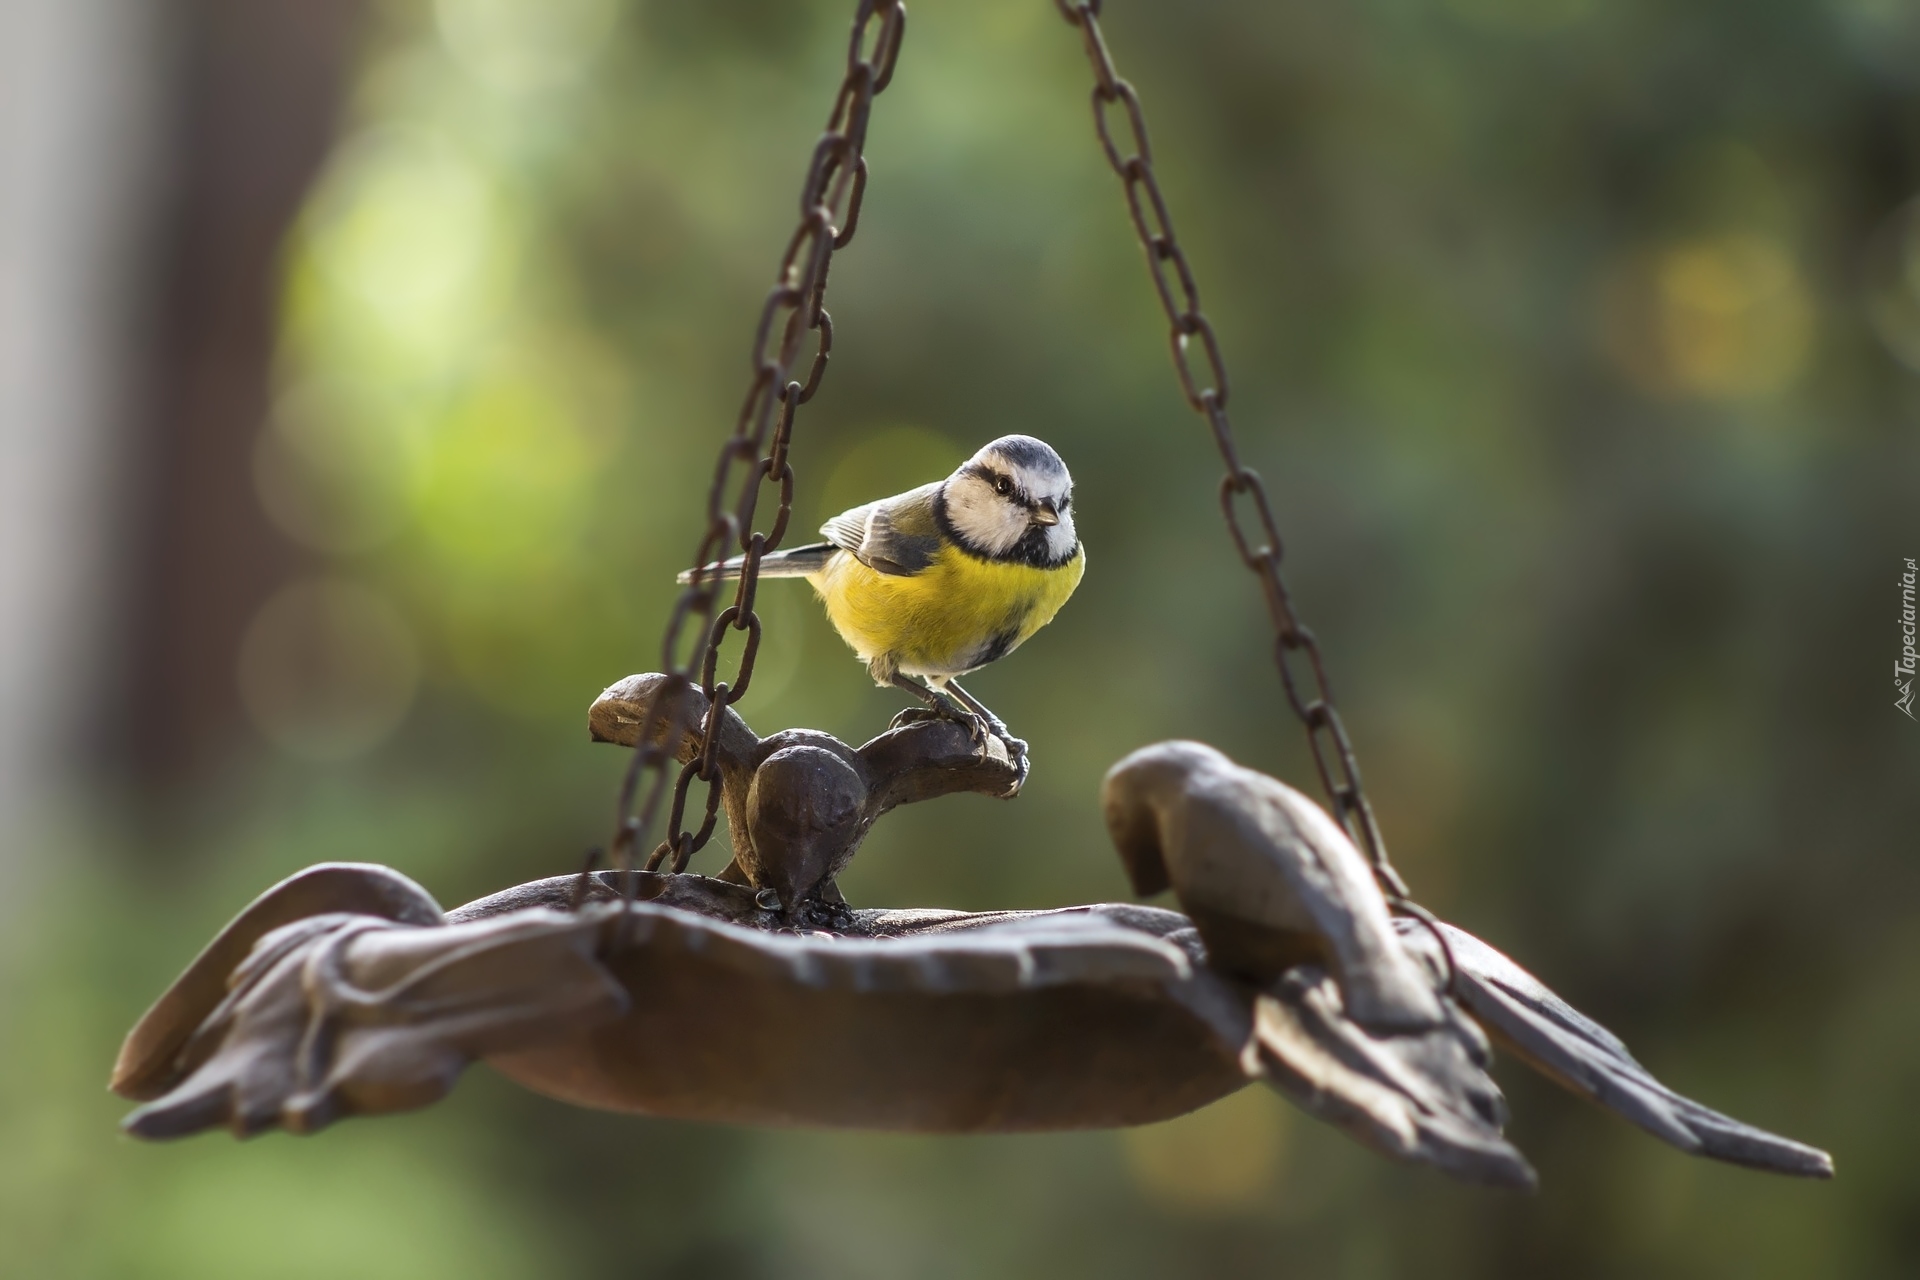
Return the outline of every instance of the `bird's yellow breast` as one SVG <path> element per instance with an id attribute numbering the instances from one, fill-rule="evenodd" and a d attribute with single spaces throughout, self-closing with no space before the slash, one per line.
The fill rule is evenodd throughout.
<path id="1" fill-rule="evenodd" d="M 880 574 L 844 550 L 834 555 L 820 572 L 810 577 L 837 631 L 859 656 L 879 669 L 890 666 L 910 675 L 956 676 L 1005 655 L 1050 621 L 1075 590 L 1085 570 L 1084 549 L 1065 564 L 1051 569 L 980 559 L 949 545 L 921 572 L 908 576 Z"/>

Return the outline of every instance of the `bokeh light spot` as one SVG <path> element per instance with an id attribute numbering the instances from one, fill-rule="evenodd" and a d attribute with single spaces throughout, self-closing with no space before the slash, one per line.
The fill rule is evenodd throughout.
<path id="1" fill-rule="evenodd" d="M 263 506 L 277 527 L 301 544 L 327 553 L 365 552 L 389 539 L 404 522 L 410 465 L 407 448 L 391 420 L 365 389 L 334 382 L 311 381 L 295 387 L 282 397 L 256 442 L 253 459 L 255 487 Z"/>
<path id="2" fill-rule="evenodd" d="M 504 233 L 499 203 L 484 174 L 436 135 L 398 127 L 378 130 L 348 143 L 331 167 L 311 208 L 309 251 L 322 276 L 334 286 L 332 323 L 354 349 L 396 347 L 417 361 L 464 349 L 500 309 L 512 274 L 512 239 Z"/>
<path id="3" fill-rule="evenodd" d="M 436 0 L 435 12 L 441 37 L 450 54 L 463 69 L 490 88 L 511 94 L 561 86 L 578 78 L 603 45 L 617 15 L 613 0 Z"/>
<path id="4" fill-rule="evenodd" d="M 1291 1116 L 1282 1100 L 1263 1087 L 1248 1087 L 1194 1113 L 1167 1122 L 1126 1130 L 1122 1134 L 1128 1170 L 1141 1191 L 1156 1204 L 1175 1212 L 1206 1215 L 1228 1213 L 1261 1204 L 1275 1184 L 1282 1165 Z"/>
<path id="5" fill-rule="evenodd" d="M 973 452 L 994 437 L 985 435 L 964 445 L 937 431 L 919 426 L 898 426 L 859 434 L 858 440 L 835 463 L 822 490 L 823 520 L 855 506 L 946 477 Z"/>
<path id="6" fill-rule="evenodd" d="M 1804 368 L 1812 337 L 1812 306 L 1800 271 L 1777 239 L 1739 232 L 1633 255 L 1616 267 L 1602 294 L 1603 335 L 1614 361 L 1637 387 L 1656 396 L 1687 395 L 1727 400 L 1768 395 L 1788 387 Z"/>
<path id="7" fill-rule="evenodd" d="M 582 492 L 594 453 L 555 370 L 534 359 L 502 358 L 475 376 L 462 398 L 431 430 L 415 502 L 421 523 L 445 563 L 466 573 L 487 577 L 524 577 L 569 557 L 591 507 Z"/>
<path id="8" fill-rule="evenodd" d="M 1591 15 L 1597 7 L 1594 0 L 1448 0 L 1447 8 L 1459 18 L 1477 27 L 1520 33 L 1549 30 L 1581 21 Z"/>
<path id="9" fill-rule="evenodd" d="M 399 1143 L 360 1143 L 349 1150 L 321 1153 L 303 1149 L 296 1157 L 236 1159 L 231 1152 L 200 1152 L 172 1161 L 166 1174 L 153 1179 L 151 1192 L 123 1211 L 99 1245 L 102 1274 L 147 1280 L 249 1276 L 282 1280 L 328 1280 L 349 1274 L 357 1280 L 420 1280 L 455 1275 L 465 1280 L 501 1280 L 538 1274 L 537 1250 L 514 1215 L 450 1169 Z"/>
<path id="10" fill-rule="evenodd" d="M 1920 81 L 1920 9 L 1907 0 L 1829 0 L 1829 7 L 1859 62 L 1893 84 L 1910 85 Z"/>
<path id="11" fill-rule="evenodd" d="M 238 665 L 238 681 L 244 705 L 257 726 L 272 742 L 290 753 L 310 759 L 339 760 L 361 754 L 382 742 L 402 723 L 412 703 L 419 681 L 419 663 L 412 628 L 385 597 L 364 585 L 337 579 L 313 579 L 285 587 L 258 610 L 243 636 Z"/>
<path id="12" fill-rule="evenodd" d="M 1868 311 L 1876 334 L 1891 353 L 1910 368 L 1920 372 L 1920 198 L 1898 209 L 1873 235 L 1867 256 L 1866 281 Z"/>

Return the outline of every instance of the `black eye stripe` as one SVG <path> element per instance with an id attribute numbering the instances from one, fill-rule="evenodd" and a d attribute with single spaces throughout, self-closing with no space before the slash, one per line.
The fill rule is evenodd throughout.
<path id="1" fill-rule="evenodd" d="M 983 463 L 971 462 L 962 468 L 960 473 L 981 480 L 998 494 L 1029 510 L 1037 510 L 1045 503 L 1044 499 L 1035 497 L 1014 477 Z M 1057 500 L 1054 506 L 1055 512 L 1065 512 L 1071 504 L 1072 496 L 1070 492 Z"/>
<path id="2" fill-rule="evenodd" d="M 1009 486 L 1013 485 L 1012 478 L 983 464 L 973 463 L 963 469 L 964 473 L 977 477 L 997 490 L 1004 484 Z"/>

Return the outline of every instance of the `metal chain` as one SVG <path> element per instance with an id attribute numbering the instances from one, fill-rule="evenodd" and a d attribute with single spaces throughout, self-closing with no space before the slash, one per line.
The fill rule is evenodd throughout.
<path id="1" fill-rule="evenodd" d="M 788 456 L 795 410 L 816 393 L 832 347 L 832 321 L 823 304 L 832 254 L 852 241 L 868 179 L 864 150 L 872 101 L 892 79 L 904 34 L 905 8 L 898 0 L 860 0 L 852 25 L 845 73 L 800 191 L 800 216 L 758 320 L 752 352 L 752 380 L 733 432 L 720 452 L 707 497 L 707 527 L 692 560 L 697 570 L 673 609 L 662 642 L 663 681 L 656 687 L 641 719 L 643 731 L 620 787 L 611 861 L 623 872 L 623 895 L 631 899 L 633 859 L 667 789 L 667 766 L 679 749 L 683 727 L 675 720 L 662 743 L 648 740 L 644 730 L 696 680 L 709 704 L 699 732 L 702 748 L 674 781 L 665 838 L 648 857 L 647 870 L 656 870 L 670 855 L 672 870 L 679 873 L 715 830 L 721 794 L 715 750 L 724 709 L 744 696 L 750 684 L 763 630 L 754 608 L 760 561 L 780 544 L 790 520 L 795 477 Z M 733 602 L 715 616 L 721 579 L 698 570 L 724 558 L 736 543 L 745 557 Z M 770 531 L 756 531 L 752 524 L 763 483 L 778 486 L 778 507 Z M 689 787 L 696 778 L 708 785 L 703 819 L 695 832 L 684 829 Z M 717 680 L 722 648 L 730 632 L 745 635 L 733 680 Z M 818 334 L 804 381 L 790 378 L 808 331 Z M 687 630 L 695 618 L 703 621 L 704 644 L 681 658 Z M 731 506 L 727 494 L 740 471 Z"/>
<path id="2" fill-rule="evenodd" d="M 1315 634 L 1300 623 L 1280 571 L 1283 547 L 1262 477 L 1241 461 L 1228 415 L 1229 379 L 1216 334 L 1201 308 L 1197 285 L 1186 255 L 1176 239 L 1168 207 L 1155 175 L 1147 127 L 1138 94 L 1117 72 L 1098 21 L 1101 0 L 1055 0 L 1064 19 L 1080 30 L 1095 79 L 1092 101 L 1095 124 L 1107 160 L 1122 181 L 1129 214 L 1143 248 L 1154 287 L 1169 322 L 1174 367 L 1189 405 L 1206 419 L 1227 470 L 1220 487 L 1220 502 L 1227 526 L 1243 563 L 1259 578 L 1275 632 L 1274 655 L 1289 704 L 1304 725 L 1314 761 L 1338 819 L 1367 856 L 1385 892 L 1400 906 L 1408 889 L 1391 866 L 1376 817 L 1365 794 L 1352 745 L 1335 704 Z M 1239 504 L 1243 499 L 1258 520 L 1257 543 L 1246 531 Z M 1304 654 L 1312 684 L 1306 691 L 1295 667 L 1295 656 Z M 1125 132 L 1117 137 L 1109 116 L 1116 104 L 1124 116 Z M 1205 367 L 1195 369 L 1195 347 Z"/>

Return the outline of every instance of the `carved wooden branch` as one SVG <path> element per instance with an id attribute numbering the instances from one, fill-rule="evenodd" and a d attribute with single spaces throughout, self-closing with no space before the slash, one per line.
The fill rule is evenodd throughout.
<path id="1" fill-rule="evenodd" d="M 978 748 L 962 726 L 946 720 L 919 721 L 889 731 L 855 749 L 828 734 L 806 729 L 785 730 L 762 740 L 729 706 L 722 712 L 716 753 L 738 874 L 754 887 L 772 889 L 789 914 L 817 896 L 837 897 L 831 882 L 850 860 L 875 822 L 894 807 L 963 791 L 1011 797 L 1025 780 L 1025 763 L 1010 760 L 1003 742 L 995 736 Z M 647 704 L 666 677 L 650 672 L 629 677 L 604 691 L 589 710 L 590 730 L 595 740 L 631 747 L 640 742 Z M 707 715 L 708 701 L 698 686 L 683 686 L 660 710 L 645 737 L 660 743 L 676 720 L 681 727 L 677 756 L 684 765 L 699 749 L 697 729 Z"/>

